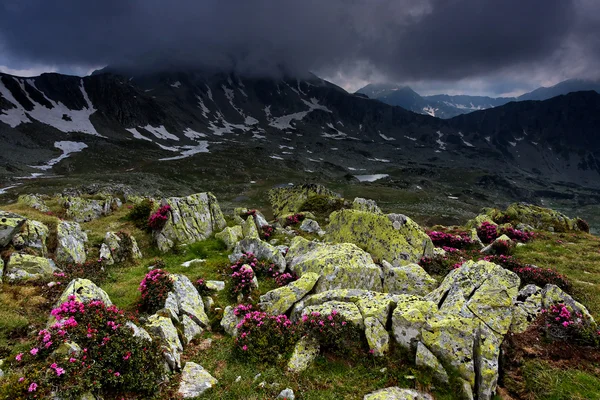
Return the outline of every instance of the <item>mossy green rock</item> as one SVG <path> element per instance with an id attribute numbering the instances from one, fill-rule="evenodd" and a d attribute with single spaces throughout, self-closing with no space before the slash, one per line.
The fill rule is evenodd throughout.
<path id="1" fill-rule="evenodd" d="M 206 239 L 215 232 L 220 232 L 225 228 L 226 223 L 216 198 L 213 194 L 209 193 L 200 193 L 184 197 L 172 197 L 167 199 L 162 203 L 170 205 L 171 211 L 167 220 L 163 228 L 159 231 L 154 231 L 154 238 L 158 246 L 160 251 L 165 252 L 171 249 L 176 245 L 185 245 Z"/>
<path id="2" fill-rule="evenodd" d="M 224 331 L 231 336 L 236 337 L 238 333 L 237 326 L 242 318 L 235 315 L 233 306 L 227 306 L 223 312 L 223 316 L 220 322 L 220 324 Z"/>
<path id="3" fill-rule="evenodd" d="M 292 355 L 289 360 L 287 366 L 288 371 L 294 373 L 299 373 L 306 370 L 317 356 L 320 350 L 320 346 L 317 340 L 309 336 L 303 336 L 295 346 Z"/>
<path id="4" fill-rule="evenodd" d="M 476 377 L 477 381 L 475 387 L 477 390 L 477 399 L 486 400 L 491 400 L 495 394 L 499 375 L 499 359 L 501 346 L 503 337 L 496 334 L 487 326 L 481 322 L 476 340 L 475 353 Z"/>
<path id="5" fill-rule="evenodd" d="M 287 214 L 293 214 L 299 212 L 306 201 L 313 197 L 319 196 L 323 196 L 324 198 L 339 199 L 340 196 L 323 186 L 315 184 L 303 184 L 303 185 L 274 189 L 270 190 L 268 194 L 274 216 L 277 217 Z"/>
<path id="6" fill-rule="evenodd" d="M 475 229 L 479 227 L 485 222 L 490 223 L 490 224 L 495 226 L 497 225 L 489 215 L 485 214 L 480 214 L 475 217 L 475 218 L 468 221 L 464 226 L 468 229 Z"/>
<path id="7" fill-rule="evenodd" d="M 424 269 L 417 264 L 410 264 L 400 267 L 393 267 L 386 262 L 382 262 L 384 274 L 383 289 L 384 292 L 394 294 L 407 294 L 423 296 L 435 289 L 437 285 L 437 281 L 430 276 Z"/>
<path id="8" fill-rule="evenodd" d="M 0 283 L 1 285 L 4 274 L 4 262 L 0 257 Z"/>
<path id="9" fill-rule="evenodd" d="M 86 234 L 81 229 L 80 225 L 76 222 L 61 221 L 57 226 L 57 239 L 56 260 L 57 262 L 66 264 L 71 263 L 84 263 L 86 259 L 85 243 L 88 239 Z"/>
<path id="10" fill-rule="evenodd" d="M 381 292 L 382 288 L 381 275 L 381 270 L 372 260 L 371 256 L 353 244 L 347 243 L 330 245 L 316 242 L 311 242 L 301 237 L 297 237 L 293 240 L 286 256 L 288 268 L 301 276 L 308 272 L 320 274 L 321 278 L 315 287 L 315 293 L 333 289 L 361 289 L 372 290 Z"/>
<path id="11" fill-rule="evenodd" d="M 227 227 L 222 231 L 214 235 L 216 238 L 222 240 L 226 245 L 229 251 L 234 248 L 238 241 L 242 239 L 243 235 L 242 226 L 237 225 L 233 227 Z"/>
<path id="12" fill-rule="evenodd" d="M 201 395 L 209 389 L 217 384 L 219 382 L 213 376 L 200 365 L 193 362 L 187 362 L 182 372 L 181 381 L 178 391 L 179 395 L 184 398 L 195 398 Z"/>
<path id="13" fill-rule="evenodd" d="M 259 305 L 262 310 L 272 315 L 277 315 L 286 313 L 294 304 L 301 299 L 312 290 L 319 278 L 319 274 L 313 273 L 306 273 L 297 280 L 287 285 L 271 291 L 260 297 L 260 301 Z"/>
<path id="14" fill-rule="evenodd" d="M 46 204 L 40 195 L 32 194 L 27 194 L 18 196 L 18 203 L 24 204 L 32 208 L 45 213 L 50 211 L 49 207 Z"/>
<path id="15" fill-rule="evenodd" d="M 107 306 L 111 306 L 112 303 L 107 293 L 88 279 L 78 278 L 72 280 L 67 286 L 56 303 L 57 306 L 69 300 L 69 296 L 75 296 L 75 300 L 85 303 L 95 300 L 102 301 Z"/>
<path id="16" fill-rule="evenodd" d="M 384 356 L 389 350 L 389 344 L 390 336 L 384 325 L 380 321 L 380 320 L 374 317 L 368 317 L 364 319 L 365 331 L 365 335 L 370 349 L 375 356 Z"/>
<path id="17" fill-rule="evenodd" d="M 378 260 L 386 260 L 396 267 L 412 263 L 416 263 L 424 256 L 432 256 L 434 247 L 429 236 L 416 223 L 406 216 L 399 214 L 380 215 L 369 212 L 353 210 L 341 210 L 331 214 L 326 237 L 328 241 L 336 243 L 352 243 L 369 253 Z"/>
<path id="18" fill-rule="evenodd" d="M 309 316 L 314 313 L 318 315 L 329 316 L 335 311 L 349 322 L 360 328 L 364 328 L 364 323 L 362 315 L 359 309 L 355 304 L 336 301 L 331 301 L 318 305 L 305 307 L 301 314 Z"/>
<path id="19" fill-rule="evenodd" d="M 163 317 L 155 314 L 149 317 L 146 326 L 147 330 L 153 335 L 157 337 L 162 348 L 165 359 L 172 370 L 179 370 L 181 367 L 181 354 L 183 351 L 183 347 L 178 336 L 177 330 L 170 318 Z"/>
<path id="20" fill-rule="evenodd" d="M 181 320 L 181 324 L 183 328 L 183 338 L 186 345 L 190 342 L 195 338 L 202 334 L 203 330 L 200 326 L 189 317 L 187 315 L 183 315 Z"/>
<path id="21" fill-rule="evenodd" d="M 54 273 L 57 269 L 54 263 L 51 259 L 24 254 L 13 253 L 10 257 L 6 267 L 6 278 L 9 283 L 25 282 L 30 281 L 39 281 L 52 278 Z"/>
<path id="22" fill-rule="evenodd" d="M 245 221 L 242 225 L 242 234 L 245 240 L 246 239 L 260 239 L 260 235 L 253 217 L 252 216 L 248 216 Z"/>
<path id="23" fill-rule="evenodd" d="M 26 218 L 14 213 L 0 211 L 0 248 L 7 246 L 11 241 L 16 234 L 20 232 L 21 227 L 25 224 Z"/>
<path id="24" fill-rule="evenodd" d="M 549 309 L 553 305 L 563 303 L 573 312 L 579 312 L 587 319 L 593 323 L 594 319 L 585 306 L 572 298 L 572 297 L 557 286 L 552 284 L 547 284 L 542 291 L 542 305 L 544 309 Z"/>
<path id="25" fill-rule="evenodd" d="M 363 400 L 434 400 L 429 394 L 424 393 L 411 389 L 405 389 L 397 387 L 388 387 L 390 388 L 381 389 L 371 393 L 364 396 Z"/>
<path id="26" fill-rule="evenodd" d="M 121 206 L 120 200 L 109 195 L 107 195 L 102 199 L 87 199 L 80 197 L 62 197 L 62 205 L 66 210 L 66 217 L 77 222 L 88 222 L 102 217 L 111 214 L 113 210 Z"/>
<path id="27" fill-rule="evenodd" d="M 393 311 L 392 316 L 392 327 L 394 338 L 399 345 L 407 349 L 414 349 L 421 336 L 421 329 L 429 318 L 437 311 L 437 307 L 435 303 L 425 300 L 421 297 L 408 295 L 398 295 L 396 299 L 396 307 Z"/>
<path id="28" fill-rule="evenodd" d="M 486 214 L 492 218 L 500 216 L 508 219 L 513 226 L 520 224 L 528 225 L 536 229 L 558 232 L 562 232 L 575 231 L 579 230 L 577 219 L 572 219 L 558 211 L 530 204 L 522 203 L 513 203 L 507 207 L 506 211 L 502 211 L 495 209 L 487 209 Z"/>

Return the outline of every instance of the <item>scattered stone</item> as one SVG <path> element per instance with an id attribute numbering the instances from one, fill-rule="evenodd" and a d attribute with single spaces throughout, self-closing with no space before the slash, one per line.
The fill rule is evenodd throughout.
<path id="1" fill-rule="evenodd" d="M 205 312 L 203 301 L 198 292 L 187 276 L 178 274 L 172 274 L 173 284 L 173 293 L 177 302 L 179 315 L 187 315 L 203 328 L 208 328 L 210 324 L 208 317 Z"/>
<path id="2" fill-rule="evenodd" d="M 206 287 L 210 290 L 217 291 L 221 291 L 225 289 L 225 283 L 224 281 L 210 280 L 208 281 L 206 281 Z"/>
<path id="3" fill-rule="evenodd" d="M 373 261 L 370 255 L 351 243 L 346 243 L 330 245 L 316 242 L 311 242 L 301 237 L 295 237 L 286 255 L 288 268 L 300 276 L 308 272 L 316 273 L 322 276 L 314 288 L 316 293 L 333 289 L 362 289 L 378 291 L 382 291 L 382 284 L 381 279 L 382 271 Z"/>
<path id="4" fill-rule="evenodd" d="M 9 283 L 14 283 L 30 281 L 38 281 L 50 278 L 52 277 L 54 272 L 58 270 L 54 262 L 50 259 L 30 255 L 26 254 L 12 253 L 6 267 L 6 278 Z"/>
<path id="5" fill-rule="evenodd" d="M 194 398 L 202 395 L 206 391 L 218 383 L 218 381 L 200 365 L 193 362 L 187 362 L 184 367 L 178 392 L 183 398 Z"/>
<path id="6" fill-rule="evenodd" d="M 295 400 L 295 396 L 293 390 L 289 388 L 285 388 L 287 389 L 282 390 L 277 397 L 277 399 Z"/>
<path id="7" fill-rule="evenodd" d="M 297 280 L 285 286 L 273 290 L 260 297 L 260 301 L 259 305 L 262 310 L 272 315 L 277 315 L 286 313 L 293 305 L 313 289 L 320 276 L 315 273 L 306 273 Z"/>
<path id="8" fill-rule="evenodd" d="M 237 243 L 233 252 L 229 257 L 230 262 L 235 262 L 241 258 L 246 253 L 253 253 L 257 259 L 266 261 L 275 265 L 279 273 L 285 271 L 286 265 L 286 260 L 279 250 L 275 247 L 257 238 L 251 238 L 249 239 L 243 239 Z"/>
<path id="9" fill-rule="evenodd" d="M 159 231 L 154 232 L 154 239 L 155 239 L 160 251 L 165 252 L 173 248 L 176 244 L 185 245 L 206 239 L 214 232 L 222 231 L 225 227 L 226 223 L 217 201 L 212 193 L 200 193 L 184 197 L 171 197 L 162 202 L 170 205 L 171 209 L 170 215 L 163 228 Z"/>
<path id="10" fill-rule="evenodd" d="M 320 227 L 317 221 L 314 220 L 309 218 L 305 218 L 302 222 L 299 229 L 306 232 L 311 233 L 315 233 L 319 235 L 319 236 L 323 236 L 325 233 Z"/>
<path id="11" fill-rule="evenodd" d="M 179 370 L 181 367 L 180 359 L 183 348 L 178 336 L 177 331 L 171 319 L 156 314 L 149 317 L 146 326 L 148 330 L 160 340 L 166 362 L 172 370 Z"/>
<path id="12" fill-rule="evenodd" d="M 424 269 L 417 264 L 411 264 L 400 267 L 394 267 L 385 261 L 382 261 L 384 274 L 383 291 L 387 293 L 396 294 L 406 294 L 423 296 L 435 289 L 437 285 L 437 281 L 430 276 Z"/>
<path id="13" fill-rule="evenodd" d="M 239 240 L 243 239 L 243 233 L 242 226 L 237 225 L 233 227 L 227 227 L 222 231 L 214 235 L 216 238 L 221 240 L 227 245 L 227 250 L 231 251 L 235 246 Z"/>
<path id="14" fill-rule="evenodd" d="M 182 263 L 181 266 L 188 268 L 193 264 L 198 263 L 202 263 L 206 261 L 205 259 L 194 259 Z"/>
<path id="15" fill-rule="evenodd" d="M 202 334 L 203 330 L 200 326 L 189 317 L 187 315 L 183 315 L 182 319 L 183 331 L 183 335 L 186 345 L 190 342 L 196 337 Z"/>
<path id="16" fill-rule="evenodd" d="M 46 213 L 50 211 L 49 207 L 46 204 L 40 195 L 34 194 L 27 194 L 18 196 L 18 202 L 26 205 L 41 212 Z"/>
<path id="17" fill-rule="evenodd" d="M 379 208 L 374 200 L 367 199 L 361 198 L 355 198 L 352 205 L 352 209 L 360 211 L 370 212 L 373 213 L 383 215 L 381 209 Z"/>
<path id="18" fill-rule="evenodd" d="M 88 239 L 86 234 L 81 229 L 80 225 L 76 222 L 61 221 L 57 226 L 57 238 L 58 242 L 56 252 L 56 262 L 67 264 L 70 263 L 84 263 L 86 259 L 85 243 Z"/>
<path id="19" fill-rule="evenodd" d="M 307 369 L 320 352 L 320 346 L 317 340 L 308 336 L 305 336 L 296 344 L 287 366 L 288 370 L 293 373 L 299 373 Z"/>
<path id="20" fill-rule="evenodd" d="M 428 394 L 411 389 L 402 389 L 398 387 L 388 387 L 390 388 L 381 389 L 371 393 L 364 396 L 363 400 L 433 400 L 433 398 Z"/>
<path id="21" fill-rule="evenodd" d="M 418 262 L 422 257 L 433 255 L 434 246 L 429 237 L 422 228 L 408 217 L 400 214 L 379 215 L 374 213 L 354 210 L 341 210 L 331 214 L 326 236 L 329 241 L 337 243 L 352 243 L 363 249 L 379 260 L 389 260 L 393 266 L 400 266 Z"/>
<path id="22" fill-rule="evenodd" d="M 20 232 L 21 227 L 26 223 L 26 218 L 14 213 L 2 211 L 0 211 L 0 248 L 7 246 L 12 240 L 15 235 Z"/>

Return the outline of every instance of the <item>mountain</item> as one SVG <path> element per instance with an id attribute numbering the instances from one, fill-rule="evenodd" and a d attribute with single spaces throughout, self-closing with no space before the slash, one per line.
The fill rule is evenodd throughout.
<path id="1" fill-rule="evenodd" d="M 134 184 L 138 187 L 174 192 L 211 189 L 235 196 L 249 182 L 323 181 L 352 183 L 378 180 L 396 190 L 414 189 L 417 197 L 463 194 L 474 207 L 494 199 L 519 200 L 540 198 L 570 199 L 572 205 L 600 202 L 597 190 L 600 185 L 600 144 L 595 130 L 600 124 L 600 95 L 594 92 L 578 92 L 541 102 L 521 101 L 444 120 L 412 112 L 348 92 L 313 75 L 307 79 L 245 77 L 226 72 L 186 71 L 123 75 L 115 71 L 82 78 L 49 73 L 31 79 L 0 74 L 0 193 L 18 193 L 22 189 L 46 191 L 58 186 L 99 181 Z M 456 205 L 447 205 L 447 212 L 455 212 Z M 409 90 L 399 91 L 412 97 Z"/>
<path id="2" fill-rule="evenodd" d="M 399 106 L 416 113 L 431 115 L 440 118 L 451 118 L 463 114 L 500 106 L 513 101 L 546 100 L 557 96 L 574 92 L 592 90 L 600 93 L 600 81 L 574 79 L 561 82 L 551 87 L 542 87 L 518 97 L 501 97 L 495 98 L 484 96 L 454 95 L 447 95 L 443 94 L 426 96 L 421 96 L 407 86 L 399 86 L 391 84 L 370 84 L 360 89 L 356 92 L 381 101 L 387 104 Z"/>

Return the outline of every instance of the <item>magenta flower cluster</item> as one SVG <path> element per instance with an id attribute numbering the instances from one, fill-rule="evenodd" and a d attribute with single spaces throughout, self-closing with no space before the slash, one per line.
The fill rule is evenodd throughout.
<path id="1" fill-rule="evenodd" d="M 482 242 L 488 244 L 492 242 L 499 236 L 497 226 L 489 222 L 485 221 L 476 229 L 478 236 Z"/>
<path id="2" fill-rule="evenodd" d="M 427 233 L 430 238 L 435 246 L 438 247 L 457 249 L 461 249 L 469 246 L 474 243 L 466 232 L 461 232 L 456 235 L 440 231 L 429 231 Z"/>
<path id="3" fill-rule="evenodd" d="M 142 304 L 149 312 L 153 312 L 163 307 L 165 301 L 169 293 L 173 288 L 173 282 L 171 276 L 167 271 L 160 269 L 153 269 L 147 273 L 141 282 L 138 289 L 141 293 L 142 300 Z"/>
<path id="4" fill-rule="evenodd" d="M 501 234 L 505 234 L 506 235 L 511 239 L 520 242 L 524 243 L 529 241 L 533 239 L 536 235 L 532 232 L 528 232 L 516 229 L 512 227 L 509 227 L 501 229 Z"/>
<path id="5" fill-rule="evenodd" d="M 305 219 L 305 215 L 301 213 L 297 213 L 286 217 L 286 225 L 294 225 L 299 223 Z"/>
<path id="6" fill-rule="evenodd" d="M 171 210 L 171 206 L 167 204 L 162 206 L 148 218 L 148 227 L 153 230 L 159 230 L 163 228 L 169 217 Z"/>

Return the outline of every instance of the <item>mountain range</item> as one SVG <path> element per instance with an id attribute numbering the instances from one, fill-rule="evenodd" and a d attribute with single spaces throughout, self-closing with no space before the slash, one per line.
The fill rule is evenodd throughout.
<path id="1" fill-rule="evenodd" d="M 484 96 L 456 95 L 448 95 L 444 94 L 424 96 L 420 95 L 409 87 L 383 83 L 377 84 L 370 84 L 360 89 L 356 93 L 365 95 L 370 98 L 379 100 L 387 104 L 399 106 L 416 113 L 429 115 L 441 118 L 451 118 L 463 114 L 500 106 L 510 102 L 534 100 L 546 100 L 558 96 L 574 92 L 591 90 L 600 93 L 600 81 L 595 81 L 576 79 L 570 79 L 549 87 L 542 87 L 517 97 L 499 97 L 495 98 Z"/>

